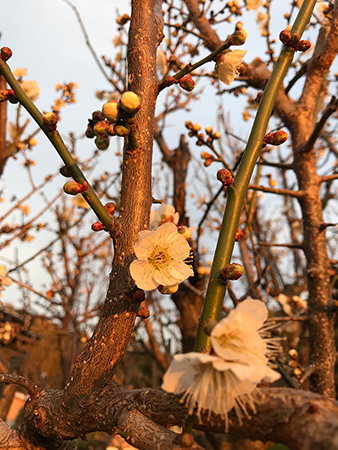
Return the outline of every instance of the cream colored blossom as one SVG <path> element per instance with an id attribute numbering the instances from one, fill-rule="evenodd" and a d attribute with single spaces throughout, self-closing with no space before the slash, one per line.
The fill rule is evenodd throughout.
<path id="1" fill-rule="evenodd" d="M 218 78 L 224 83 L 228 86 L 232 82 L 239 73 L 239 70 L 242 64 L 244 56 L 248 51 L 242 50 L 233 50 L 235 51 L 230 51 L 221 56 L 220 61 L 216 64 L 215 68 Z"/>
<path id="2" fill-rule="evenodd" d="M 157 49 L 156 68 L 156 69 L 160 76 L 161 77 L 165 76 L 167 72 L 167 59 L 165 54 L 162 50 L 158 49 Z"/>
<path id="3" fill-rule="evenodd" d="M 31 213 L 31 209 L 30 209 L 29 205 L 25 205 L 27 204 L 23 205 L 20 205 L 18 208 L 21 210 L 22 214 L 27 215 L 29 215 Z"/>
<path id="4" fill-rule="evenodd" d="M 162 224 L 167 222 L 171 222 L 177 225 L 179 220 L 179 213 L 175 212 L 175 210 L 173 206 L 166 204 L 161 204 L 158 210 L 156 211 L 151 211 L 150 216 L 150 227 L 151 229 L 155 230 Z"/>
<path id="5" fill-rule="evenodd" d="M 72 196 L 71 203 L 74 205 L 80 208 L 85 208 L 85 209 L 89 208 L 89 204 L 86 201 L 81 194 L 79 194 L 73 197 Z"/>
<path id="6" fill-rule="evenodd" d="M 0 297 L 1 295 L 1 291 L 5 290 L 4 289 L 4 286 L 10 286 L 12 283 L 12 279 L 8 277 L 7 276 L 7 270 L 5 265 L 0 265 Z"/>
<path id="7" fill-rule="evenodd" d="M 263 0 L 247 0 L 246 3 L 247 10 L 257 9 L 263 4 Z"/>
<path id="8" fill-rule="evenodd" d="M 156 289 L 159 285 L 170 286 L 180 283 L 189 277 L 193 275 L 193 270 L 183 261 L 189 257 L 190 251 L 189 245 L 184 237 L 178 233 L 176 225 L 172 223 L 166 223 L 158 227 L 156 231 L 143 231 L 139 232 L 139 239 L 134 248 L 137 259 L 132 262 L 130 266 L 130 273 L 136 284 L 140 289 L 149 290 Z"/>
<path id="9" fill-rule="evenodd" d="M 227 414 L 233 407 L 240 423 L 243 415 L 250 418 L 247 406 L 255 413 L 255 407 L 251 394 L 259 382 L 264 379 L 272 383 L 281 377 L 268 366 L 268 356 L 275 352 L 276 346 L 268 339 L 263 338 L 266 330 L 263 326 L 268 314 L 266 306 L 258 300 L 246 300 L 241 303 L 213 328 L 211 335 L 211 341 L 213 349 L 216 355 L 208 355 L 194 352 L 175 356 L 164 376 L 162 388 L 169 392 L 178 394 L 184 393 L 182 398 L 189 410 L 189 414 L 195 413 L 201 422 L 201 411 L 208 411 L 208 421 L 212 412 L 221 416 L 225 423 L 225 429 L 228 430 L 228 418 Z"/>
<path id="10" fill-rule="evenodd" d="M 13 71 L 13 75 L 17 78 L 21 78 L 25 76 L 26 74 L 27 76 L 27 69 L 25 68 L 18 68 Z"/>
<path id="11" fill-rule="evenodd" d="M 228 361 L 251 365 L 262 368 L 256 371 L 257 378 L 256 383 L 267 376 L 269 378 L 273 377 L 275 373 L 268 366 L 268 357 L 276 353 L 276 345 L 264 338 L 264 330 L 263 326 L 268 316 L 268 311 L 264 303 L 258 300 L 248 299 L 238 304 L 236 308 L 231 311 L 226 318 L 222 319 L 213 329 L 211 333 L 211 341 L 213 348 L 217 355 Z"/>
<path id="12" fill-rule="evenodd" d="M 40 94 L 40 88 L 37 82 L 35 81 L 23 81 L 20 83 L 22 88 L 25 92 L 28 97 L 33 101 L 37 100 L 39 98 Z"/>
<path id="13" fill-rule="evenodd" d="M 241 424 L 243 415 L 249 418 L 248 405 L 255 414 L 254 403 L 250 395 L 255 388 L 255 384 L 251 382 L 252 373 L 254 369 L 250 366 L 241 364 L 229 363 L 218 357 L 195 352 L 191 352 L 183 355 L 176 355 L 170 365 L 168 370 L 164 375 L 162 387 L 166 391 L 178 394 L 185 392 L 182 399 L 189 411 L 191 416 L 194 412 L 201 423 L 201 411 L 208 412 L 208 419 L 210 419 L 211 413 L 219 414 L 225 422 L 225 431 L 228 432 L 228 413 L 233 407 Z"/>

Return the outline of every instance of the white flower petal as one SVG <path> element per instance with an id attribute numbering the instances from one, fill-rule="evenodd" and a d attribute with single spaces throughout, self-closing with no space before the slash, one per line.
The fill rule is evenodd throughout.
<path id="1" fill-rule="evenodd" d="M 151 266 L 145 261 L 140 260 L 136 260 L 131 263 L 130 268 L 130 272 L 132 277 L 135 281 L 136 285 L 141 289 L 147 290 L 151 290 L 156 289 L 159 284 L 160 283 L 156 283 L 153 277 L 153 271 Z"/>

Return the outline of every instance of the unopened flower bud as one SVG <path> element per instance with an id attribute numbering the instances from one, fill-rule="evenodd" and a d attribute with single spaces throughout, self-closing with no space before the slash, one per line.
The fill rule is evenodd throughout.
<path id="1" fill-rule="evenodd" d="M 107 136 L 97 136 L 95 140 L 95 144 L 98 149 L 103 151 L 108 149 L 110 142 L 109 137 Z"/>
<path id="2" fill-rule="evenodd" d="M 242 265 L 235 263 L 231 263 L 233 264 L 229 264 L 222 269 L 221 268 L 220 274 L 220 278 L 223 283 L 226 283 L 228 279 L 229 280 L 236 280 L 240 278 L 244 273 L 244 269 Z"/>
<path id="3" fill-rule="evenodd" d="M 133 293 L 132 297 L 135 302 L 142 303 L 145 299 L 145 294 L 144 290 L 138 289 Z"/>
<path id="4" fill-rule="evenodd" d="M 116 208 L 114 203 L 113 202 L 109 202 L 104 206 L 108 213 L 112 216 L 114 213 Z"/>
<path id="5" fill-rule="evenodd" d="M 164 88 L 168 87 L 172 85 L 177 82 L 176 81 L 175 78 L 169 75 L 166 75 L 161 82 L 161 86 Z"/>
<path id="6" fill-rule="evenodd" d="M 91 225 L 91 229 L 96 232 L 104 230 L 104 225 L 100 222 L 98 221 L 96 222 Z"/>
<path id="7" fill-rule="evenodd" d="M 5 101 L 9 100 L 15 96 L 15 94 L 13 90 L 11 89 L 7 89 L 3 90 L 0 90 L 0 103 L 1 103 Z"/>
<path id="8" fill-rule="evenodd" d="M 134 114 L 140 109 L 141 103 L 140 97 L 135 93 L 131 91 L 128 91 L 123 93 L 120 99 L 120 105 L 123 110 L 128 113 L 133 114 Z"/>
<path id="9" fill-rule="evenodd" d="M 290 349 L 288 353 L 289 353 L 289 356 L 293 359 L 297 360 L 298 358 L 298 353 L 296 349 Z"/>
<path id="10" fill-rule="evenodd" d="M 212 135 L 213 131 L 213 128 L 210 126 L 209 126 L 205 128 L 205 131 L 209 136 Z"/>
<path id="11" fill-rule="evenodd" d="M 124 14 L 120 16 L 116 19 L 117 24 L 121 26 L 125 25 L 130 19 L 130 16 L 128 14 Z"/>
<path id="12" fill-rule="evenodd" d="M 231 45 L 242 45 L 245 43 L 247 36 L 247 32 L 243 29 L 239 29 L 235 31 L 235 32 L 231 37 L 230 42 L 231 40 Z"/>
<path id="13" fill-rule="evenodd" d="M 295 48 L 295 46 L 299 43 L 300 39 L 300 35 L 298 34 L 293 34 L 291 37 L 291 38 L 288 44 L 289 46 Z"/>
<path id="14" fill-rule="evenodd" d="M 193 123 L 191 121 L 187 120 L 186 122 L 185 120 L 185 127 L 190 130 L 192 130 L 193 126 Z"/>
<path id="15" fill-rule="evenodd" d="M 297 367 L 298 368 L 295 368 L 293 372 L 294 373 L 294 377 L 295 375 L 298 379 L 302 374 L 302 370 L 301 369 Z"/>
<path id="16" fill-rule="evenodd" d="M 107 134 L 110 136 L 115 136 L 116 134 L 114 130 L 114 125 L 113 123 L 111 124 L 107 127 Z"/>
<path id="17" fill-rule="evenodd" d="M 193 437 L 190 433 L 184 432 L 180 437 L 180 441 L 183 447 L 188 448 L 192 446 L 194 442 Z"/>
<path id="18" fill-rule="evenodd" d="M 189 92 L 193 90 L 195 85 L 195 83 L 190 74 L 183 76 L 181 79 L 180 77 L 179 83 L 182 89 L 183 89 Z"/>
<path id="19" fill-rule="evenodd" d="M 49 130 L 54 131 L 56 130 L 56 126 L 58 121 L 58 118 L 56 114 L 52 112 L 47 112 L 49 113 L 44 114 L 43 118 L 43 122 L 44 124 Z"/>
<path id="20" fill-rule="evenodd" d="M 185 239 L 190 239 L 192 232 L 192 231 L 189 227 L 185 226 L 179 226 L 177 229 L 178 233 L 179 233 L 185 237 Z"/>
<path id="21" fill-rule="evenodd" d="M 211 164 L 214 160 L 214 158 L 208 158 L 210 159 L 206 159 L 203 164 L 206 168 L 207 167 L 211 165 Z"/>
<path id="22" fill-rule="evenodd" d="M 97 136 L 103 136 L 107 134 L 108 122 L 104 120 L 96 123 L 93 128 L 94 134 Z"/>
<path id="23" fill-rule="evenodd" d="M 150 312 L 148 308 L 144 306 L 143 306 L 138 310 L 137 315 L 137 317 L 139 317 L 143 319 L 148 319 L 150 315 Z"/>
<path id="24" fill-rule="evenodd" d="M 60 174 L 65 177 L 69 178 L 73 175 L 71 175 L 68 168 L 66 167 L 68 166 L 62 166 L 59 170 Z"/>
<path id="25" fill-rule="evenodd" d="M 216 131 L 213 136 L 214 139 L 219 139 L 221 137 L 221 133 L 218 131 Z"/>
<path id="26" fill-rule="evenodd" d="M 279 38 L 282 43 L 287 46 L 288 46 L 291 38 L 291 34 L 289 30 L 282 30 L 280 33 Z"/>
<path id="27" fill-rule="evenodd" d="M 63 187 L 64 192 L 70 195 L 76 195 L 83 192 L 87 189 L 88 185 L 85 181 L 84 185 L 74 181 L 70 181 L 66 183 L 65 183 Z"/>
<path id="28" fill-rule="evenodd" d="M 217 320 L 210 318 L 203 321 L 202 326 L 202 328 L 204 332 L 207 336 L 210 336 L 213 328 L 218 323 Z"/>
<path id="29" fill-rule="evenodd" d="M 118 120 L 119 109 L 118 108 L 118 103 L 115 101 L 112 100 L 105 103 L 102 108 L 102 112 L 103 116 L 111 122 L 114 123 Z"/>
<path id="30" fill-rule="evenodd" d="M 176 292 L 177 292 L 179 285 L 178 287 L 178 283 L 177 285 L 167 286 L 163 286 L 161 285 L 157 288 L 159 292 L 165 295 L 170 295 L 175 293 Z"/>
<path id="31" fill-rule="evenodd" d="M 236 232 L 235 239 L 236 242 L 240 240 L 239 239 L 243 236 L 243 231 L 239 228 L 238 227 Z"/>
<path id="32" fill-rule="evenodd" d="M 311 42 L 307 40 L 301 40 L 296 44 L 295 49 L 302 52 L 305 52 L 311 48 Z"/>
<path id="33" fill-rule="evenodd" d="M 103 121 L 105 118 L 102 113 L 101 111 L 97 110 L 92 113 L 92 120 L 96 122 L 99 121 Z"/>
<path id="34" fill-rule="evenodd" d="M 265 144 L 276 145 L 280 145 L 284 143 L 287 139 L 288 138 L 288 134 L 284 131 L 283 130 L 279 130 L 279 131 L 269 133 L 265 136 L 264 141 Z"/>
<path id="35" fill-rule="evenodd" d="M 6 47 L 2 47 L 0 56 L 3 61 L 7 61 L 12 55 L 12 52 L 10 48 Z"/>
<path id="36" fill-rule="evenodd" d="M 94 130 L 92 125 L 88 125 L 87 130 L 86 128 L 85 136 L 90 139 L 94 138 L 95 136 Z"/>
<path id="37" fill-rule="evenodd" d="M 223 185 L 227 187 L 232 185 L 233 183 L 233 179 L 232 175 L 230 171 L 224 168 L 217 171 L 217 178 Z"/>
<path id="38" fill-rule="evenodd" d="M 209 153 L 205 152 L 201 152 L 201 158 L 205 160 L 210 159 L 212 158 L 213 160 L 213 157 L 214 156 Z"/>
<path id="39" fill-rule="evenodd" d="M 114 125 L 114 131 L 117 136 L 124 137 L 128 136 L 130 133 L 131 129 L 129 125 L 125 123 L 119 123 Z"/>

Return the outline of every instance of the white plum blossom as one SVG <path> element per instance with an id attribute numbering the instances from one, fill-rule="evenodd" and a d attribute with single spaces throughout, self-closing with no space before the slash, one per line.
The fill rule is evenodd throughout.
<path id="1" fill-rule="evenodd" d="M 267 355 L 272 355 L 272 349 L 277 350 L 269 339 L 264 339 L 264 322 L 268 315 L 266 306 L 258 300 L 246 300 L 238 305 L 227 317 L 219 322 L 213 329 L 211 335 L 211 341 L 215 354 L 211 355 L 194 352 L 181 355 L 175 355 L 163 379 L 162 389 L 178 394 L 183 393 L 182 399 L 191 414 L 195 413 L 200 421 L 202 411 L 206 412 L 208 421 L 212 413 L 218 414 L 225 422 L 225 431 L 228 432 L 228 412 L 234 408 L 240 424 L 243 416 L 249 418 L 248 406 L 255 414 L 255 408 L 252 393 L 258 383 L 263 379 L 270 382 L 280 379 L 280 375 L 267 366 L 269 362 Z"/>
<path id="2" fill-rule="evenodd" d="M 12 283 L 12 279 L 8 277 L 7 276 L 7 270 L 5 265 L 0 265 L 0 297 L 1 295 L 1 291 L 5 290 L 4 289 L 4 286 L 10 286 Z"/>
<path id="3" fill-rule="evenodd" d="M 150 227 L 152 230 L 156 230 L 159 226 L 167 222 L 171 222 L 177 225 L 179 220 L 179 213 L 175 212 L 175 208 L 173 206 L 166 204 L 161 204 L 158 210 L 156 211 L 151 211 L 150 214 Z"/>
<path id="4" fill-rule="evenodd" d="M 132 262 L 130 266 L 130 273 L 136 284 L 140 289 L 149 290 L 156 289 L 159 285 L 166 286 L 172 286 L 182 282 L 189 277 L 193 275 L 193 271 L 189 265 L 184 262 L 190 256 L 190 247 L 186 240 L 182 235 L 178 233 L 176 225 L 171 221 L 160 226 L 154 231 L 143 231 L 139 232 L 139 239 L 134 248 L 137 259 Z"/>
<path id="5" fill-rule="evenodd" d="M 28 97 L 33 101 L 37 100 L 39 98 L 40 94 L 40 88 L 37 82 L 35 81 L 26 81 L 26 80 L 20 82 L 22 88 Z"/>
<path id="6" fill-rule="evenodd" d="M 263 4 L 263 0 L 246 0 L 246 4 L 247 10 L 257 9 Z"/>
<path id="7" fill-rule="evenodd" d="M 228 86 L 232 82 L 239 73 L 239 70 L 243 61 L 244 55 L 248 52 L 244 50 L 233 50 L 235 51 L 230 51 L 222 55 L 218 58 L 218 62 L 216 63 L 215 70 L 219 79 Z"/>

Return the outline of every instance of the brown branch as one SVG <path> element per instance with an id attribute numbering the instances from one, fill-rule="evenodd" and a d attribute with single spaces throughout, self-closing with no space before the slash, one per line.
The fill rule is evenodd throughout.
<path id="1" fill-rule="evenodd" d="M 7 101 L 0 103 L 0 177 L 2 174 L 7 160 L 6 141 L 6 130 L 7 108 Z M 0 75 L 0 90 L 5 90 L 7 85 L 6 79 Z"/>
<path id="2" fill-rule="evenodd" d="M 286 195 L 292 197 L 300 198 L 303 194 L 303 192 L 299 190 L 299 191 L 290 190 L 286 189 L 279 189 L 267 187 L 260 185 L 259 186 L 250 184 L 248 188 L 251 189 L 273 194 L 282 195 Z"/>
<path id="3" fill-rule="evenodd" d="M 15 384 L 20 386 L 27 390 L 28 393 L 32 399 L 35 398 L 39 397 L 41 390 L 40 388 L 28 379 L 24 377 L 18 375 L 4 374 L 0 374 L 0 383 L 11 384 Z"/>

